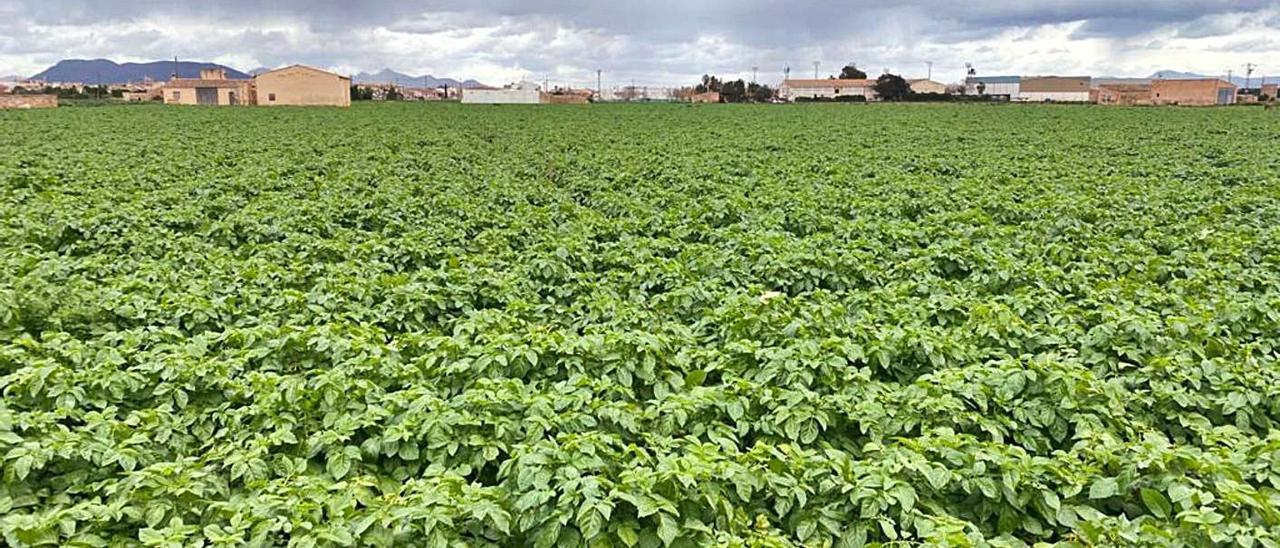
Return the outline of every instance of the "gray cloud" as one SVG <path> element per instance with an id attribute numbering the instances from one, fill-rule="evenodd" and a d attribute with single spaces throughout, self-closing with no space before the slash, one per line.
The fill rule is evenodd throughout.
<path id="1" fill-rule="evenodd" d="M 787 65 L 804 74 L 818 58 L 828 73 L 850 59 L 868 67 L 919 73 L 927 60 L 946 78 L 955 78 L 967 60 L 998 71 L 1070 72 L 1175 69 L 1195 70 L 1197 66 L 1164 66 L 1168 61 L 1191 61 L 1181 42 L 1224 36 L 1220 43 L 1201 47 L 1205 64 L 1222 64 L 1208 54 L 1229 52 L 1233 44 L 1271 44 L 1264 35 L 1280 27 L 1280 13 L 1274 0 L 1153 0 L 1143 3 L 1108 0 L 991 1 L 911 0 L 894 4 L 867 1 L 699 0 L 650 0 L 643 2 L 544 0 L 317 1 L 197 0 L 84 2 L 60 0 L 20 1 L 0 8 L 0 73 L 32 71 L 63 57 L 102 57 L 134 60 L 179 57 L 268 65 L 301 62 L 351 70 L 393 69 L 492 79 L 552 76 L 583 82 L 597 66 L 622 79 L 636 78 L 651 83 L 672 83 L 706 71 L 742 75 L 753 65 L 770 75 Z"/>

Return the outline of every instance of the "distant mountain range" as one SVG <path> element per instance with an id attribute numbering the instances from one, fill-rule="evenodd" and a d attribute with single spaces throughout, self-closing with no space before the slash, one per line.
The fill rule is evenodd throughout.
<path id="1" fill-rule="evenodd" d="M 1149 78 L 1154 79 L 1191 79 L 1214 78 L 1227 79 L 1222 75 L 1205 75 L 1194 73 L 1169 70 L 1161 70 L 1152 74 Z M 1255 75 L 1247 79 L 1243 75 L 1233 74 L 1229 81 L 1240 87 L 1245 87 L 1246 81 L 1250 87 L 1258 87 L 1264 80 L 1269 83 L 1280 83 L 1280 76 L 1271 76 Z"/>
<path id="2" fill-rule="evenodd" d="M 406 87 L 424 87 L 435 88 L 446 86 L 453 88 L 466 88 L 487 87 L 476 80 L 459 81 L 451 78 L 437 78 L 431 75 L 415 76 L 405 74 L 389 69 L 384 69 L 375 73 L 360 72 L 353 77 L 354 83 L 375 84 L 373 83 L 390 84 Z"/>
<path id="3" fill-rule="evenodd" d="M 228 77 L 244 79 L 274 69 L 259 67 L 246 73 L 226 66 L 208 62 L 180 61 L 158 61 L 146 63 L 118 63 L 105 59 L 68 59 L 60 61 L 30 78 L 52 82 L 76 82 L 88 84 L 115 84 L 141 81 L 148 78 L 158 81 L 166 80 L 176 73 L 178 77 L 196 78 L 202 68 L 223 68 Z M 354 76 L 354 83 L 391 83 L 406 87 L 440 87 L 465 88 L 486 87 L 482 83 L 470 79 L 462 81 L 450 78 L 437 78 L 431 75 L 413 76 L 386 69 L 375 73 L 362 72 Z M 27 79 L 20 76 L 0 77 L 1 81 Z"/>
<path id="4" fill-rule="evenodd" d="M 85 60 L 79 59 L 61 60 L 47 69 L 31 77 L 50 82 L 79 82 L 87 84 L 110 84 L 136 82 L 149 78 L 153 80 L 166 80 L 176 73 L 178 77 L 195 78 L 199 76 L 199 70 L 206 68 L 224 68 L 229 78 L 248 78 L 249 75 L 228 67 L 208 62 L 186 62 L 160 61 L 145 63 L 119 63 L 104 59 Z"/>

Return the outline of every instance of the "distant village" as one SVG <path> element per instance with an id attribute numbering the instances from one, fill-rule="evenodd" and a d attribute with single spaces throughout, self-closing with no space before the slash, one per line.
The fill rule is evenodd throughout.
<path id="1" fill-rule="evenodd" d="M 673 88 L 629 85 L 607 90 L 600 84 L 594 89 L 519 82 L 500 87 L 477 85 L 426 87 L 405 86 L 394 83 L 353 83 L 351 77 L 300 64 L 259 72 L 247 78 L 232 78 L 221 68 L 203 68 L 195 79 L 172 76 L 168 80 L 89 85 L 83 83 L 24 80 L 0 82 L 0 108 L 37 108 L 58 106 L 60 100 L 92 100 L 122 102 L 151 102 L 175 105 L 348 106 L 354 101 L 457 101 L 470 104 L 583 104 L 605 102 L 774 103 L 809 102 L 960 102 L 1070 103 L 1133 106 L 1145 105 L 1216 106 L 1276 101 L 1277 83 L 1261 80 L 1255 85 L 1239 86 L 1222 78 L 1098 78 L 1089 76 L 1023 75 L 981 75 L 970 66 L 963 82 L 945 84 L 929 78 L 907 78 L 887 72 L 873 79 L 852 64 L 844 66 L 839 75 L 800 79 L 787 76 L 775 87 L 743 80 L 725 81 L 707 74 L 694 85 Z"/>

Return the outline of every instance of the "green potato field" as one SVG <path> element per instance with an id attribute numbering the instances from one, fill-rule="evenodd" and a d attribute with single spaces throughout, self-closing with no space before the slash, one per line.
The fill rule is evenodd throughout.
<path id="1" fill-rule="evenodd" d="M 0 530 L 6 546 L 840 546 L 1280 546 L 1280 115 L 1257 108 L 1113 108 L 1027 105 L 489 106 L 446 104 L 359 104 L 349 109 L 109 107 L 0 112 Z"/>

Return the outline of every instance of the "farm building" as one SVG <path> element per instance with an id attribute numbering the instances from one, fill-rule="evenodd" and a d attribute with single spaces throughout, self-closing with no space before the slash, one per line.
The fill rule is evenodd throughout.
<path id="1" fill-rule="evenodd" d="M 1021 77 L 1017 76 L 971 76 L 966 78 L 965 85 L 965 93 L 969 95 L 981 95 L 1011 99 L 1018 97 L 1020 92 Z"/>
<path id="2" fill-rule="evenodd" d="M 1118 84 L 1104 84 L 1097 87 L 1091 92 L 1091 101 L 1101 105 L 1134 106 L 1151 104 L 1152 93 L 1150 84 L 1132 83 L 1120 83 Z"/>
<path id="3" fill-rule="evenodd" d="M 699 93 L 690 96 L 690 102 L 695 103 L 718 103 L 722 100 L 719 92 L 710 91 L 709 92 Z"/>
<path id="4" fill-rule="evenodd" d="M 1012 97 L 1013 100 L 1027 102 L 1086 102 L 1090 101 L 1091 77 L 1087 76 L 1038 76 L 1021 78 L 1018 93 Z"/>
<path id="5" fill-rule="evenodd" d="M 1152 103 L 1158 105 L 1209 106 L 1234 104 L 1236 97 L 1236 86 L 1226 81 L 1219 79 L 1159 79 L 1152 82 Z"/>
<path id="6" fill-rule="evenodd" d="M 540 89 L 536 85 L 528 82 L 521 82 L 498 89 L 463 89 L 461 103 L 478 104 L 537 104 L 542 102 Z"/>
<path id="7" fill-rule="evenodd" d="M 1250 88 L 1241 88 L 1237 89 L 1236 100 L 1241 103 L 1248 102 L 1253 103 L 1271 100 L 1276 98 L 1277 88 L 1277 84 L 1265 84 L 1258 87 Z"/>
<path id="8" fill-rule="evenodd" d="M 256 104 L 268 106 L 350 106 L 351 99 L 350 94 L 351 81 L 349 77 L 302 65 L 293 65 L 259 74 L 254 77 L 257 99 Z"/>
<path id="9" fill-rule="evenodd" d="M 779 89 L 779 95 L 783 100 L 792 101 L 804 99 L 825 99 L 830 100 L 848 97 L 862 97 L 868 101 L 875 99 L 873 87 L 876 80 L 864 79 L 833 79 L 788 79 L 783 81 Z"/>
<path id="10" fill-rule="evenodd" d="M 910 79 L 908 83 L 913 93 L 922 94 L 946 94 L 946 85 L 942 83 L 927 79 Z"/>
<path id="11" fill-rule="evenodd" d="M 164 104 L 197 105 L 253 105 L 252 89 L 253 81 L 245 79 L 227 79 L 224 69 L 216 68 L 201 69 L 199 78 L 172 78 L 165 85 L 163 91 Z"/>

